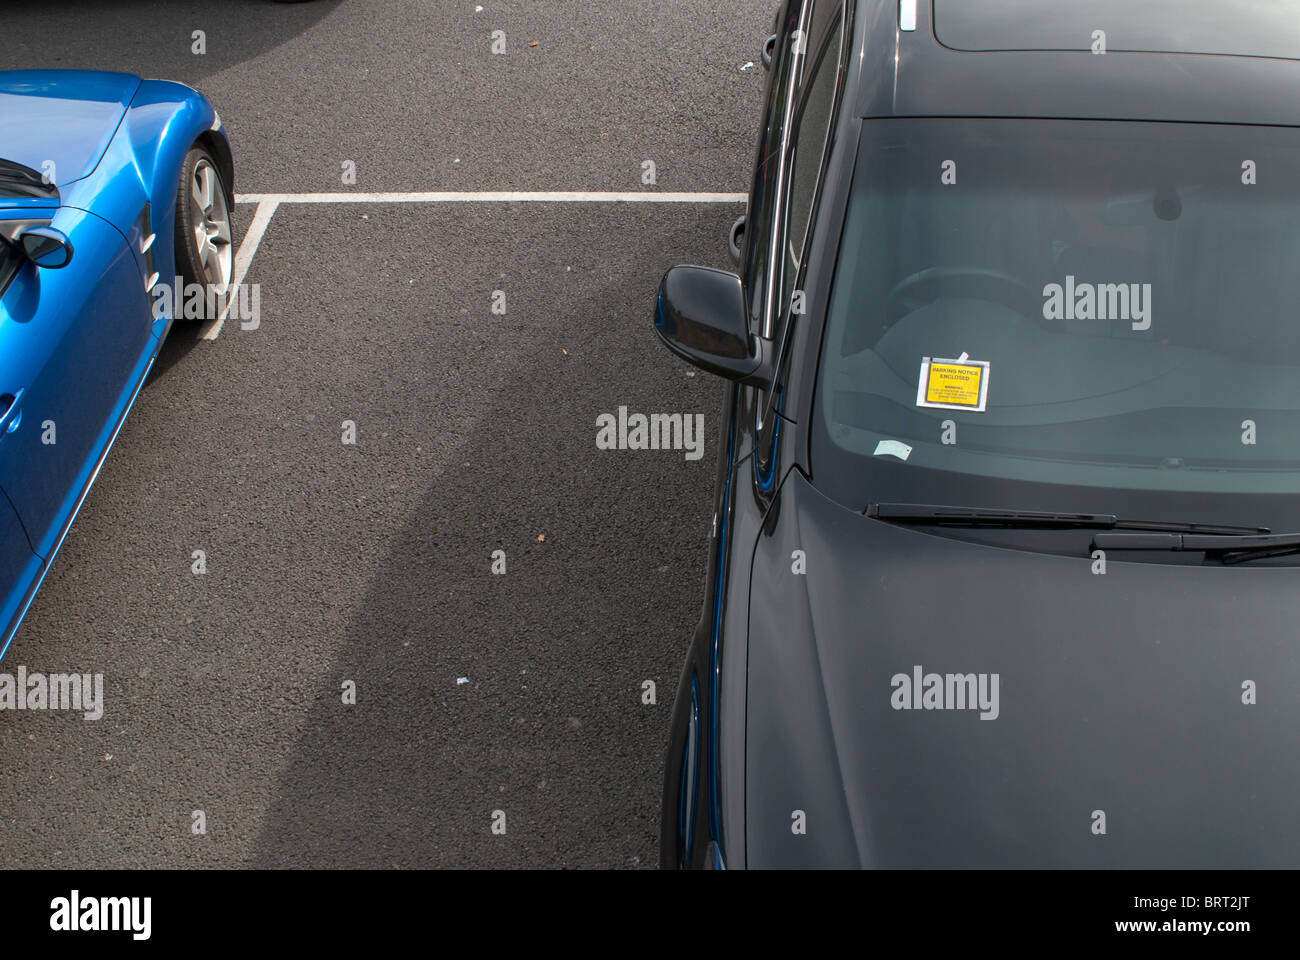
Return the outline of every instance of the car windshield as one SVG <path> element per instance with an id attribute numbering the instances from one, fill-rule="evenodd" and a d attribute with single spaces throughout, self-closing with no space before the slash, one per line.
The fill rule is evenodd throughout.
<path id="1" fill-rule="evenodd" d="M 818 377 L 812 463 L 814 482 L 845 505 L 895 501 L 1086 511 L 1300 528 L 1300 211 L 1300 129 L 1101 121 L 889 119 L 864 122 L 836 267 Z"/>

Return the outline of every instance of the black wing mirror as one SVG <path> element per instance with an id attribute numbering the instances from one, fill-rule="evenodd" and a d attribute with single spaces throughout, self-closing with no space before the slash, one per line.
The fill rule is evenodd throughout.
<path id="1" fill-rule="evenodd" d="M 666 273 L 660 284 L 655 321 L 656 331 L 668 348 L 697 367 L 741 383 L 762 387 L 770 386 L 772 349 L 763 340 L 750 334 L 743 287 L 740 278 L 734 274 L 699 266 L 675 266 Z"/>
<path id="2" fill-rule="evenodd" d="M 64 267 L 72 260 L 73 248 L 68 236 L 54 227 L 36 226 L 24 230 L 19 237 L 19 242 L 26 257 L 39 267 L 55 269 Z"/>

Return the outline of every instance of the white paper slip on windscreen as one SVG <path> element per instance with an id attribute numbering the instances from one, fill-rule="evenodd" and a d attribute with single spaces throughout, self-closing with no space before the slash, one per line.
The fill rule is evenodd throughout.
<path id="1" fill-rule="evenodd" d="M 908 459 L 912 451 L 912 447 L 902 442 L 894 440 L 882 440 L 878 442 L 873 454 L 877 456 L 884 455 L 890 455 L 904 461 Z"/>

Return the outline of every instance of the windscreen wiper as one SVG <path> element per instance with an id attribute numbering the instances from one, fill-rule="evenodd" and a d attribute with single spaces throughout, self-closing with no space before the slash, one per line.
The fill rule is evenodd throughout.
<path id="1" fill-rule="evenodd" d="M 1300 554 L 1300 533 L 1261 534 L 1255 535 L 1213 535 L 1166 533 L 1099 533 L 1093 537 L 1092 548 L 1104 550 L 1132 550 L 1205 552 L 1207 559 L 1214 559 L 1227 564 Z"/>
<path id="2" fill-rule="evenodd" d="M 1031 511 L 905 503 L 878 503 L 869 505 L 864 512 L 869 517 L 895 523 L 966 527 L 991 527 L 1041 529 L 1064 529 L 1135 530 L 1162 532 L 1170 536 L 1186 534 L 1219 537 L 1241 536 L 1250 538 L 1269 533 L 1270 528 L 1182 522 L 1126 520 L 1110 514 Z M 1135 549 L 1170 549 L 1164 546 Z"/>

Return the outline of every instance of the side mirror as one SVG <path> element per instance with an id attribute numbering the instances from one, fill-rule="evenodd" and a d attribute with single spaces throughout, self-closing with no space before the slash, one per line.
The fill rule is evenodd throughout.
<path id="1" fill-rule="evenodd" d="M 35 226 L 23 231 L 18 238 L 25 256 L 38 266 L 50 269 L 62 268 L 72 260 L 73 247 L 66 234 L 54 228 L 43 226 Z"/>
<path id="2" fill-rule="evenodd" d="M 703 370 L 746 384 L 762 387 L 770 386 L 770 348 L 759 338 L 750 335 L 741 279 L 734 274 L 699 266 L 675 266 L 666 273 L 660 284 L 655 319 L 656 332 L 671 351 Z"/>

